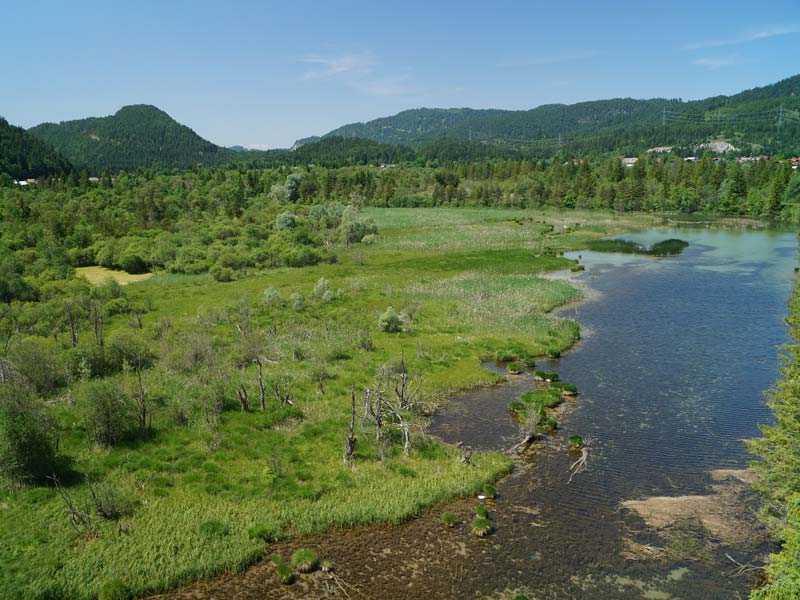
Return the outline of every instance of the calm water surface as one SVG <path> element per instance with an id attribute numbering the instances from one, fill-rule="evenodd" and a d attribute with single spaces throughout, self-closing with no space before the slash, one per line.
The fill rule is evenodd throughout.
<path id="1" fill-rule="evenodd" d="M 678 257 L 654 258 L 581 252 L 581 261 L 588 270 L 577 279 L 598 292 L 596 298 L 561 314 L 580 321 L 585 336 L 579 345 L 561 359 L 539 364 L 578 386 L 582 395 L 562 421 L 560 439 L 548 440 L 529 472 L 509 479 L 501 488 L 505 501 L 537 507 L 542 532 L 525 527 L 525 516 L 507 533 L 498 528 L 503 550 L 493 555 L 494 568 L 515 585 L 554 598 L 610 598 L 609 586 L 591 584 L 625 577 L 650 582 L 629 597 L 728 598 L 747 592 L 747 582 L 720 572 L 720 565 L 705 566 L 673 564 L 655 566 L 619 558 L 627 522 L 619 502 L 651 496 L 673 496 L 708 492 L 710 469 L 745 467 L 749 458 L 741 439 L 758 435 L 757 424 L 771 420 L 762 395 L 777 377 L 777 346 L 788 341 L 784 322 L 797 256 L 795 233 L 706 229 L 643 231 L 623 238 L 647 244 L 674 236 L 689 241 L 690 246 Z M 513 440 L 516 432 L 507 417 L 505 404 L 531 385 L 525 378 L 460 397 L 433 428 L 446 440 L 464 440 L 486 449 Z M 589 469 L 566 484 L 570 459 L 562 443 L 572 432 L 592 439 Z M 528 568 L 519 573 L 517 558 L 528 557 Z M 468 419 L 471 414 L 481 415 L 479 422 Z"/>

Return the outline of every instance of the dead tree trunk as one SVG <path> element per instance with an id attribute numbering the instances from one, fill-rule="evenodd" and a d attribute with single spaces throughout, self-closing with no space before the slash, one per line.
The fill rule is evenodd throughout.
<path id="1" fill-rule="evenodd" d="M 263 374 L 263 361 L 258 357 L 256 357 L 253 362 L 255 362 L 257 366 L 257 378 L 259 387 L 260 397 L 260 408 L 262 412 L 266 410 L 266 385 L 264 381 Z"/>
<path id="2" fill-rule="evenodd" d="M 351 393 L 351 415 L 345 449 L 344 463 L 348 465 L 352 463 L 355 451 L 357 440 L 354 433 L 356 414 L 356 397 L 355 386 L 352 386 Z"/>

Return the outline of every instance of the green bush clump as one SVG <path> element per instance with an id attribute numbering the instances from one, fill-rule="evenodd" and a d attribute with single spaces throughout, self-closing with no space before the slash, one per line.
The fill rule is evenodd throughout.
<path id="1" fill-rule="evenodd" d="M 475 513 L 477 517 L 484 519 L 488 519 L 489 517 L 488 509 L 483 505 L 478 505 L 476 508 Z"/>
<path id="2" fill-rule="evenodd" d="M 539 389 L 528 392 L 519 397 L 521 401 L 529 404 L 533 404 L 543 409 L 550 409 L 558 406 L 563 403 L 563 399 L 559 390 L 550 388 L 548 389 Z"/>
<path id="3" fill-rule="evenodd" d="M 553 433 L 557 430 L 558 426 L 558 422 L 554 419 L 546 415 L 542 415 L 539 427 L 544 432 Z"/>
<path id="4" fill-rule="evenodd" d="M 404 327 L 404 321 L 400 314 L 390 305 L 383 314 L 378 318 L 379 325 L 382 331 L 389 333 L 395 333 L 403 331 Z"/>
<path id="5" fill-rule="evenodd" d="M 581 272 L 585 270 L 585 266 L 583 265 L 575 265 L 570 268 L 571 273 L 572 272 Z"/>
<path id="6" fill-rule="evenodd" d="M 496 489 L 494 485 L 490 484 L 485 484 L 482 489 L 483 493 L 487 498 L 494 499 L 496 496 Z"/>
<path id="7" fill-rule="evenodd" d="M 521 362 L 513 361 L 507 365 L 507 369 L 508 373 L 513 374 L 521 374 L 524 370 L 524 366 Z"/>
<path id="8" fill-rule="evenodd" d="M 508 405 L 510 410 L 516 412 L 517 412 L 525 410 L 526 406 L 525 402 L 519 401 L 516 401 L 512 402 Z"/>
<path id="9" fill-rule="evenodd" d="M 479 537 L 486 537 L 491 533 L 493 528 L 491 523 L 488 519 L 479 517 L 473 520 L 471 526 L 471 532 L 475 535 Z"/>
<path id="10" fill-rule="evenodd" d="M 506 349 L 502 349 L 495 352 L 495 360 L 502 363 L 507 362 L 513 361 L 515 358 L 515 354 L 511 351 Z"/>
<path id="11" fill-rule="evenodd" d="M 534 357 L 526 352 L 521 354 L 520 354 L 519 358 L 522 362 L 527 368 L 531 368 L 535 367 L 536 362 Z"/>
<path id="12" fill-rule="evenodd" d="M 564 393 L 571 395 L 577 395 L 578 389 L 576 385 L 563 382 L 555 382 L 551 384 L 551 388 L 556 389 Z"/>
<path id="13" fill-rule="evenodd" d="M 579 435 L 574 434 L 570 435 L 568 439 L 570 448 L 573 449 L 581 449 L 584 445 L 584 441 L 583 437 Z"/>
<path id="14" fill-rule="evenodd" d="M 210 538 L 226 536 L 229 532 L 229 526 L 218 520 L 211 520 L 201 523 L 197 528 L 197 532 L 202 536 Z"/>
<path id="15" fill-rule="evenodd" d="M 534 374 L 535 378 L 538 380 L 553 382 L 557 382 L 559 378 L 557 373 L 553 372 L 548 372 L 541 370 L 537 370 Z"/>
<path id="16" fill-rule="evenodd" d="M 294 573 L 291 566 L 287 563 L 282 561 L 276 564 L 276 575 L 280 583 L 286 585 L 291 585 L 294 581 Z"/>
<path id="17" fill-rule="evenodd" d="M 41 483 L 57 469 L 55 425 L 51 420 L 43 404 L 35 399 L 30 391 L 20 384 L 0 384 L 0 482 L 27 483 Z"/>
<path id="18" fill-rule="evenodd" d="M 291 564 L 299 573 L 309 573 L 315 570 L 318 566 L 318 556 L 313 550 L 302 548 L 294 552 L 291 557 Z"/>
<path id="19" fill-rule="evenodd" d="M 444 527 L 449 528 L 453 528 L 457 523 L 457 517 L 451 513 L 447 512 L 442 514 L 441 518 L 441 522 Z"/>
<path id="20" fill-rule="evenodd" d="M 546 350 L 546 355 L 551 358 L 559 358 L 561 355 L 561 351 L 557 348 L 551 347 Z"/>

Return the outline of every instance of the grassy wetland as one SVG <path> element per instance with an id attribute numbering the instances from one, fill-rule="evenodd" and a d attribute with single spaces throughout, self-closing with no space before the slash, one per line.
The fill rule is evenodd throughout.
<path id="1" fill-rule="evenodd" d="M 512 469 L 510 458 L 498 452 L 476 452 L 467 463 L 460 450 L 425 435 L 427 419 L 455 391 L 491 383 L 501 377 L 482 368 L 481 361 L 501 353 L 532 365 L 537 357 L 557 355 L 579 340 L 579 324 L 547 313 L 580 297 L 580 292 L 565 282 L 539 276 L 575 265 L 560 254 L 623 228 L 653 225 L 652 217 L 630 216 L 621 221 L 602 213 L 511 211 L 484 209 L 367 209 L 379 232 L 371 244 L 335 247 L 339 263 L 255 272 L 225 283 L 210 276 L 160 273 L 123 287 L 105 282 L 106 304 L 126 308 L 107 312 L 101 334 L 107 359 L 119 367 L 102 371 L 91 351 L 70 345 L 70 333 L 15 336 L 8 354 L 23 366 L 43 383 L 35 392 L 44 397 L 58 434 L 59 481 L 4 487 L 0 503 L 0 593 L 4 598 L 125 597 L 167 590 L 190 581 L 240 569 L 267 554 L 270 542 L 352 526 L 403 521 L 429 506 L 478 491 Z M 392 410 L 378 436 L 367 390 L 381 384 L 390 389 L 401 380 L 410 386 L 405 405 Z M 348 454 L 348 437 L 356 440 Z"/>

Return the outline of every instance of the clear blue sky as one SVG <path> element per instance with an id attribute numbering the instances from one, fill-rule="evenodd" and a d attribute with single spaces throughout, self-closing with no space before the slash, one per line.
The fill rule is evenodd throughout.
<path id="1" fill-rule="evenodd" d="M 703 2 L 598 1 L 460 2 L 302 1 L 66 1 L 6 0 L 3 4 L 3 32 L 0 36 L 0 115 L 27 128 L 39 123 L 111 114 L 126 103 L 153 103 L 216 144 L 282 148 L 300 137 L 323 133 L 345 123 L 370 119 L 421 106 L 525 109 L 552 102 L 572 102 L 613 97 L 679 97 L 690 99 L 733 93 L 800 73 L 800 0 Z"/>

